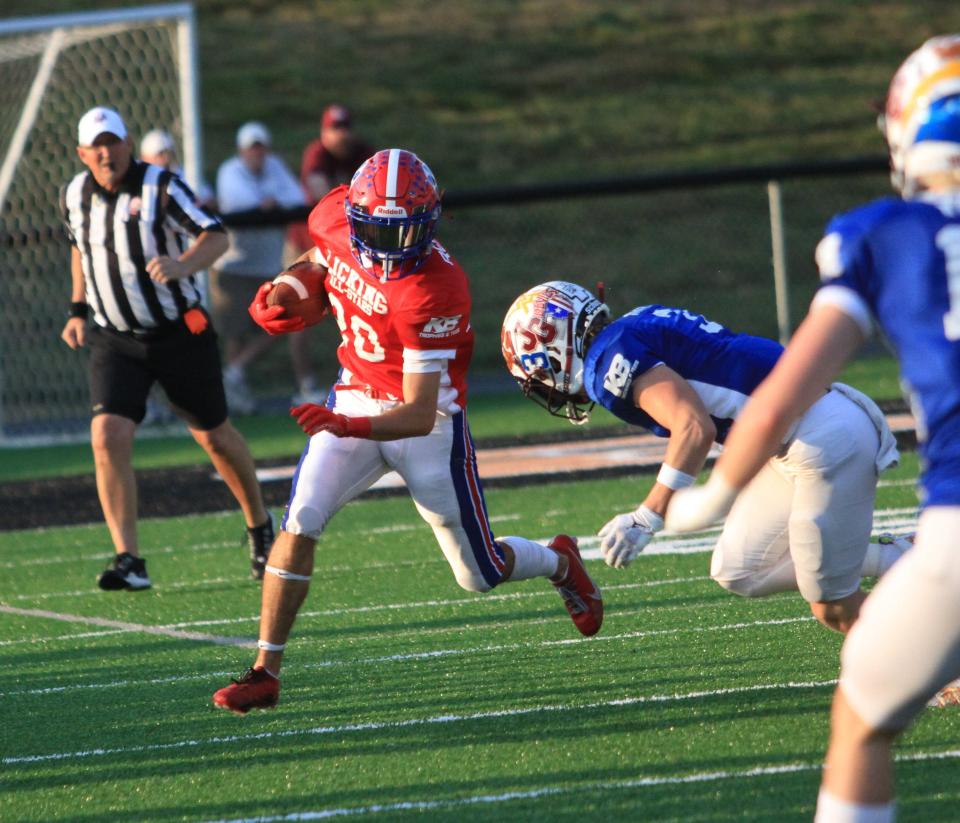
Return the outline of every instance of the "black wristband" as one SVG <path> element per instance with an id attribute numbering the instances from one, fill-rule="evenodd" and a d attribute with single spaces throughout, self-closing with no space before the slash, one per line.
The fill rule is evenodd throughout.
<path id="1" fill-rule="evenodd" d="M 89 307 L 86 302 L 71 302 L 68 314 L 68 318 L 75 318 L 88 319 Z"/>

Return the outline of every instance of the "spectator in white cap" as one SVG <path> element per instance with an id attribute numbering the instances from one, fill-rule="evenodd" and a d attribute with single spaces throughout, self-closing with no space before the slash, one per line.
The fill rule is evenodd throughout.
<path id="1" fill-rule="evenodd" d="M 218 170 L 216 186 L 219 209 L 223 214 L 256 210 L 262 211 L 266 225 L 229 229 L 230 247 L 211 274 L 211 293 L 212 303 L 224 341 L 226 365 L 224 379 L 230 409 L 237 413 L 252 413 L 255 409 L 255 401 L 246 380 L 246 369 L 275 339 L 263 334 L 249 316 L 247 309 L 262 281 L 271 278 L 283 268 L 285 224 L 269 213 L 306 205 L 299 182 L 281 158 L 271 152 L 271 134 L 261 122 L 252 121 L 240 126 L 236 137 L 237 155 L 224 162 Z"/>
<path id="2" fill-rule="evenodd" d="M 179 163 L 176 144 L 172 135 L 164 129 L 156 128 L 147 132 L 140 141 L 140 159 L 144 162 L 159 166 L 176 174 L 184 180 L 185 175 Z M 200 177 L 193 185 L 194 193 L 198 203 L 204 207 L 213 207 L 216 202 L 212 188 Z"/>

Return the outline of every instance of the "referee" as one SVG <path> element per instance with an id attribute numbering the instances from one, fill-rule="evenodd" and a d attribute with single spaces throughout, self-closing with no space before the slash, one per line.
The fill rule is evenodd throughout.
<path id="1" fill-rule="evenodd" d="M 175 174 L 132 158 L 132 144 L 121 116 L 111 108 L 95 107 L 79 120 L 77 154 L 87 170 L 74 177 L 61 191 L 61 209 L 71 244 L 72 295 L 68 319 L 60 337 L 72 348 L 90 345 L 89 384 L 92 417 L 91 439 L 99 498 L 117 555 L 97 580 L 101 589 L 149 589 L 150 581 L 137 541 L 137 492 L 131 457 L 135 430 L 145 415 L 147 396 L 154 382 L 161 384 L 172 406 L 209 457 L 244 511 L 253 577 L 260 580 L 273 537 L 273 520 L 265 508 L 249 447 L 228 419 L 216 335 L 204 310 L 194 274 L 212 264 L 227 249 L 228 239 L 218 219 L 195 204 L 193 194 Z"/>

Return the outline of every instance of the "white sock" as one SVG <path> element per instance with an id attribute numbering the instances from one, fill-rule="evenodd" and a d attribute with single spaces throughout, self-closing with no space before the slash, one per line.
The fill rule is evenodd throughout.
<path id="1" fill-rule="evenodd" d="M 908 549 L 896 543 L 883 544 L 879 543 L 869 543 L 864 559 L 861 573 L 861 577 L 880 577 L 889 570 L 892 566 Z"/>
<path id="2" fill-rule="evenodd" d="M 557 572 L 559 561 L 559 554 L 540 544 L 522 537 L 510 536 L 502 538 L 498 538 L 498 542 L 508 545 L 513 551 L 515 558 L 514 566 L 509 579 L 514 580 L 528 579 L 538 577 L 550 577 Z"/>
<path id="3" fill-rule="evenodd" d="M 244 368 L 236 365 L 230 364 L 225 367 L 223 371 L 224 379 L 232 381 L 240 381 L 244 379 L 245 373 Z"/>
<path id="4" fill-rule="evenodd" d="M 861 804 L 839 799 L 824 788 L 821 788 L 818 797 L 817 806 L 814 823 L 893 823 L 895 816 L 895 805 L 893 801 L 881 804 Z"/>

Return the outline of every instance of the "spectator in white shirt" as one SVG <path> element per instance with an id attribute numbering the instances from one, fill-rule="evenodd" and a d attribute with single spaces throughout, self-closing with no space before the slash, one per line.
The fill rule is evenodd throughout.
<path id="1" fill-rule="evenodd" d="M 286 229 L 282 222 L 271 225 L 230 228 L 228 232 L 230 243 L 227 253 L 219 259 L 211 276 L 212 305 L 224 340 L 225 359 L 224 380 L 229 406 L 234 413 L 252 413 L 255 408 L 255 402 L 246 380 L 246 368 L 273 343 L 274 338 L 263 334 L 248 315 L 247 309 L 260 283 L 275 276 L 283 267 L 283 254 Z M 247 122 L 237 132 L 237 155 L 224 162 L 218 170 L 216 185 L 218 206 L 222 214 L 259 210 L 265 213 L 306 205 L 299 182 L 281 158 L 271 152 L 271 136 L 267 128 L 259 122 Z"/>

